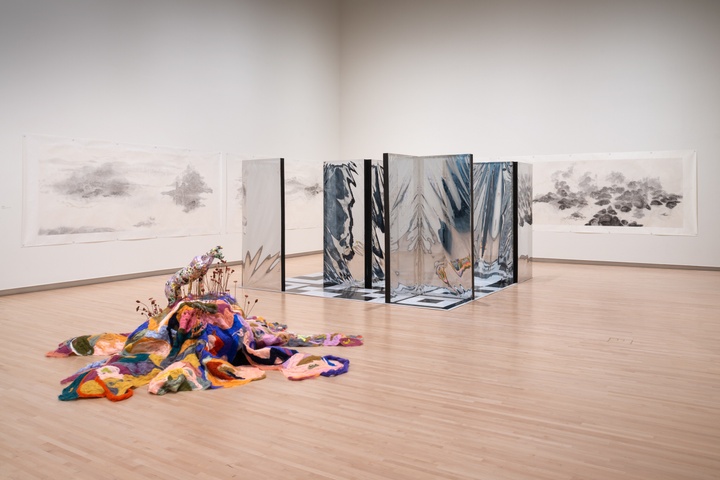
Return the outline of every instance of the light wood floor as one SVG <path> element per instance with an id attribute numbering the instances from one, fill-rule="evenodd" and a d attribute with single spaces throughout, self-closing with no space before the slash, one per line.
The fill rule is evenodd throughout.
<path id="1" fill-rule="evenodd" d="M 277 372 L 268 372 L 267 378 L 239 388 L 154 396 L 141 389 L 129 400 L 115 404 L 104 399 L 59 402 L 60 380 L 87 363 L 89 358 L 46 358 L 43 354 L 65 338 L 86 333 L 132 330 L 143 319 L 134 312 L 136 299 L 161 298 L 165 277 L 158 277 L 0 297 L 0 477 L 22 479 L 249 478 L 324 479 L 720 479 L 720 272 L 535 263 L 533 280 L 448 312 L 262 292 L 244 292 L 260 299 L 254 312 L 303 334 L 336 331 L 364 334 L 366 346 L 316 349 L 352 359 L 348 375 L 292 383 Z M 320 271 L 319 259 L 291 259 L 289 275 Z"/>

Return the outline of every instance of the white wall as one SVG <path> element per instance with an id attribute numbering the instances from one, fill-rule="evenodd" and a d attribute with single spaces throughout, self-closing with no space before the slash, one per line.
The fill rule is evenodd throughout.
<path id="1" fill-rule="evenodd" d="M 639 235 L 590 235 L 535 232 L 533 249 L 535 257 L 720 267 L 720 92 L 720 2 L 713 0 L 550 1 L 546 0 L 344 0 L 341 11 L 341 158 L 379 157 L 383 152 L 417 154 L 472 153 L 479 157 L 602 152 L 625 152 L 687 149 L 697 150 L 698 168 L 699 234 L 695 237 L 662 237 Z"/>
<path id="2" fill-rule="evenodd" d="M 539 257 L 720 267 L 720 187 L 720 42 L 720 2 L 709 0 L 560 1 L 556 0 L 201 0 L 4 0 L 0 5 L 0 162 L 4 187 L 0 189 L 0 247 L 5 261 L 0 290 L 181 267 L 195 254 L 222 243 L 230 260 L 241 259 L 238 236 L 196 237 L 25 248 L 21 246 L 22 192 L 22 134 L 43 134 L 266 157 L 284 156 L 289 162 L 378 157 L 384 152 L 426 154 L 470 152 L 480 157 L 598 152 L 694 149 L 698 151 L 699 233 L 697 237 L 620 236 L 535 233 L 534 254 Z M 301 231 L 288 233 L 289 252 L 321 249 L 321 238 Z"/>
<path id="3" fill-rule="evenodd" d="M 0 189 L 0 249 L 4 258 L 0 290 L 148 271 L 179 268 L 196 255 L 217 244 L 223 245 L 229 260 L 240 260 L 239 236 L 212 236 L 23 248 L 21 244 L 22 192 L 22 134 L 45 134 L 151 146 L 156 145 L 264 157 L 285 157 L 289 165 L 294 161 L 327 161 L 339 157 L 339 7 L 334 0 L 4 0 L 0 6 L 0 158 L 4 188 Z M 288 251 L 322 248 L 322 239 L 293 238 L 290 232 Z"/>

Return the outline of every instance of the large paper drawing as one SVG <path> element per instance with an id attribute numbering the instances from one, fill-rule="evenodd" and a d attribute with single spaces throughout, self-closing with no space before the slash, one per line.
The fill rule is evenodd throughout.
<path id="1" fill-rule="evenodd" d="M 236 234 L 242 233 L 243 221 L 243 186 L 242 165 L 244 158 L 238 155 L 225 154 L 226 188 L 226 233 Z"/>
<path id="2" fill-rule="evenodd" d="M 681 235 L 693 235 L 697 233 L 696 193 L 696 160 L 694 151 L 615 154 L 573 155 L 546 157 L 533 157 L 533 217 L 535 230 L 607 233 L 635 233 Z"/>
<path id="3" fill-rule="evenodd" d="M 28 246 L 206 234 L 216 234 L 221 232 L 221 158 L 219 154 L 167 148 L 131 146 L 107 142 L 40 136 L 28 136 L 24 138 L 25 183 L 24 226 L 24 244 Z"/>
<path id="4" fill-rule="evenodd" d="M 305 229 L 321 229 L 323 224 L 323 189 L 322 166 L 319 162 L 287 161 L 285 168 L 286 227 L 288 230 Z"/>

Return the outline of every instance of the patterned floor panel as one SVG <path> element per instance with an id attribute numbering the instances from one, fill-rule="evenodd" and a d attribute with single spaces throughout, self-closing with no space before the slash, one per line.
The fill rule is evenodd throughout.
<path id="1" fill-rule="evenodd" d="M 285 293 L 289 293 L 326 298 L 339 298 L 376 303 L 385 303 L 385 297 L 384 288 L 379 286 L 371 289 L 342 285 L 324 286 L 323 273 L 310 274 L 287 278 L 285 284 Z M 436 295 L 430 292 L 423 295 L 405 294 L 397 295 L 392 304 L 449 310 L 474 300 L 454 297 L 441 293 L 445 290 L 439 288 Z M 475 300 L 496 292 L 502 290 L 503 286 L 482 286 L 482 279 L 476 278 Z"/>

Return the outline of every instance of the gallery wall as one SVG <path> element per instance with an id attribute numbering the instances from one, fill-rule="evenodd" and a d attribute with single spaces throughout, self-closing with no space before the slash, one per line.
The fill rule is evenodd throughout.
<path id="1" fill-rule="evenodd" d="M 23 247 L 23 135 L 44 135 L 232 154 L 236 158 L 286 157 L 291 175 L 336 159 L 380 158 L 384 151 L 420 155 L 467 153 L 490 159 L 535 155 L 672 150 L 696 150 L 698 169 L 698 236 L 607 235 L 537 232 L 534 237 L 534 256 L 543 258 L 719 267 L 720 263 L 720 189 L 716 188 L 720 167 L 720 3 L 713 0 L 629 0 L 614 2 L 543 0 L 271 0 L 161 0 L 118 2 L 106 0 L 7 0 L 0 5 L 0 156 L 4 179 L 0 195 L 0 241 L 6 274 L 0 277 L 0 291 L 177 268 L 212 245 L 222 244 L 230 261 L 241 259 L 239 234 Z M 323 236 L 313 224 L 322 212 L 310 212 L 308 219 L 294 218 L 287 245 L 289 253 L 320 250 Z"/>
<path id="2" fill-rule="evenodd" d="M 223 152 L 246 158 L 285 157 L 291 176 L 293 165 L 316 165 L 321 179 L 322 162 L 339 157 L 339 81 L 338 4 L 332 0 L 211 0 L 207 1 L 9 0 L 0 5 L 0 155 L 4 188 L 0 189 L 0 243 L 5 274 L 0 277 L 0 290 L 179 268 L 193 257 L 221 243 L 229 260 L 241 260 L 240 236 L 235 234 L 22 247 L 23 170 L 23 135 L 53 135 L 68 139 L 87 139 L 150 147 L 159 146 L 203 152 Z M 321 230 L 297 228 L 288 232 L 288 253 L 321 249 Z"/>
<path id="3" fill-rule="evenodd" d="M 611 2 L 546 0 L 366 0 L 359 2 L 348 0 L 341 4 L 341 157 L 346 158 L 377 157 L 385 151 L 415 155 L 473 153 L 477 159 L 540 155 L 671 150 L 696 150 L 697 154 L 698 236 L 623 235 L 534 232 L 533 254 L 540 258 L 720 267 L 720 187 L 720 35 L 720 2 L 713 0 L 627 0 Z"/>

